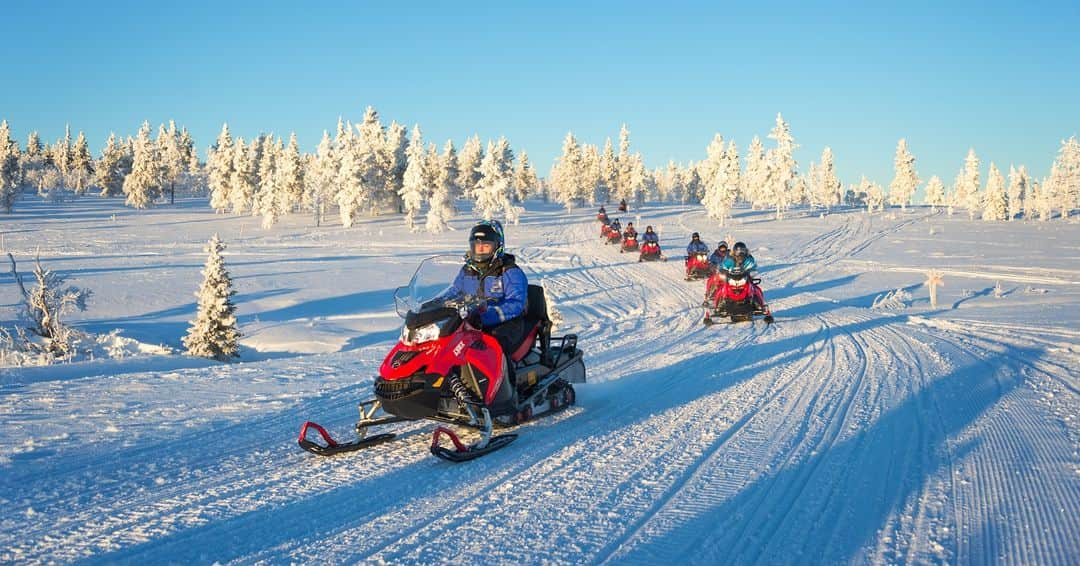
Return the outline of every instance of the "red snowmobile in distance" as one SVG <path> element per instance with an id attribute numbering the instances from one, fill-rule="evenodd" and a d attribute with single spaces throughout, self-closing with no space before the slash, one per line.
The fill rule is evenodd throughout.
<path id="1" fill-rule="evenodd" d="M 639 262 L 648 261 L 665 261 L 668 259 L 662 255 L 662 254 L 659 244 L 655 242 L 645 242 L 640 246 Z"/>
<path id="2" fill-rule="evenodd" d="M 598 221 L 605 225 L 609 223 L 609 218 L 606 212 L 601 212 L 596 215 L 597 222 Z"/>
<path id="3" fill-rule="evenodd" d="M 710 277 L 714 271 L 714 266 L 708 260 L 708 254 L 704 253 L 694 253 L 689 255 L 686 266 L 686 272 L 685 281 L 704 279 Z"/>
<path id="4" fill-rule="evenodd" d="M 752 321 L 754 316 L 762 316 L 767 325 L 773 323 L 773 317 L 760 288 L 760 279 L 752 277 L 749 273 L 739 270 L 728 272 L 720 270 L 710 279 L 707 288 L 712 291 L 712 296 L 707 298 L 705 302 L 706 311 L 703 323 L 708 326 L 716 323 L 713 318 L 729 318 L 731 322 Z"/>
<path id="5" fill-rule="evenodd" d="M 600 234 L 601 238 L 606 240 L 613 229 L 610 224 L 606 223 L 601 225 Z"/>
<path id="6" fill-rule="evenodd" d="M 621 246 L 620 253 L 639 251 L 639 245 L 637 239 L 637 235 L 632 233 L 625 233 L 623 237 Z"/>
<path id="7" fill-rule="evenodd" d="M 610 229 L 607 234 L 606 239 L 606 244 L 617 244 L 622 240 L 622 235 L 619 231 L 614 229 Z"/>
<path id="8" fill-rule="evenodd" d="M 461 268 L 461 256 L 436 256 L 423 261 L 408 286 L 397 289 L 395 298 L 398 314 L 405 319 L 399 341 L 382 362 L 374 382 L 374 397 L 359 404 L 360 418 L 355 427 L 357 440 L 337 443 L 320 425 L 309 421 L 300 428 L 299 446 L 317 455 L 330 455 L 367 448 L 394 439 L 394 432 L 368 435 L 385 427 L 403 421 L 430 420 L 479 431 L 479 440 L 466 444 L 452 428 L 441 426 L 434 429 L 430 451 L 442 459 L 457 462 L 474 459 L 510 444 L 518 434 L 493 434 L 494 429 L 514 426 L 574 404 L 577 396 L 572 384 L 585 382 L 585 365 L 574 334 L 552 339 L 543 287 L 529 285 L 526 324 L 530 330 L 524 341 L 512 352 L 505 352 L 496 339 L 468 323 L 470 314 L 487 300 L 481 297 L 447 294 L 448 284 Z M 322 444 L 309 438 L 309 430 L 315 430 L 323 440 Z M 451 448 L 443 447 L 440 441 L 445 436 L 451 441 Z"/>

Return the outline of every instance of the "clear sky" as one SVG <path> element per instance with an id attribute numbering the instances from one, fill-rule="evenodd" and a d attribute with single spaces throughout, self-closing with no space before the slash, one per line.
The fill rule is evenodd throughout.
<path id="1" fill-rule="evenodd" d="M 642 153 L 649 167 L 701 159 L 714 132 L 736 141 L 743 156 L 753 135 L 767 136 L 779 111 L 791 125 L 801 172 L 830 145 L 843 182 L 857 182 L 861 173 L 887 185 L 897 140 L 906 137 L 924 182 L 935 173 L 950 185 L 969 147 L 975 147 L 986 171 L 991 160 L 1003 169 L 1023 163 L 1037 176 L 1045 176 L 1062 140 L 1080 131 L 1080 1 L 946 2 L 595 2 L 591 1 L 413 2 L 12 1 L 0 9 L 1 72 L 0 117 L 8 120 L 21 146 L 32 129 L 50 142 L 62 137 L 65 124 L 86 132 L 96 156 L 110 131 L 133 136 L 144 119 L 155 125 L 173 119 L 190 130 L 203 151 L 226 121 L 237 136 L 296 132 L 304 149 L 312 152 L 324 129 L 333 129 L 339 116 L 358 122 L 367 104 L 376 107 L 385 123 L 421 124 L 427 142 L 462 141 L 474 133 L 485 139 L 506 136 L 516 150 L 526 149 L 541 174 L 547 173 L 568 130 L 585 143 L 601 144 L 628 123 L 633 149 Z"/>

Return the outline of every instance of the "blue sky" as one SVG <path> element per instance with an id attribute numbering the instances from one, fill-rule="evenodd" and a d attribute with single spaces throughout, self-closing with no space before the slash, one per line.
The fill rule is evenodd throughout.
<path id="1" fill-rule="evenodd" d="M 1004 169 L 1023 162 L 1036 175 L 1045 176 L 1062 139 L 1080 132 L 1080 2 L 482 2 L 16 2 L 4 4 L 4 83 L 0 88 L 0 117 L 8 120 L 21 146 L 32 129 L 50 142 L 62 136 L 65 123 L 86 132 L 96 155 L 110 131 L 132 136 L 144 119 L 156 124 L 172 119 L 188 127 L 203 150 L 227 120 L 235 135 L 296 132 L 304 149 L 313 150 L 324 129 L 333 129 L 339 115 L 358 122 L 366 105 L 374 105 L 385 122 L 419 123 L 428 142 L 462 141 L 474 133 L 485 139 L 506 135 L 517 150 L 526 149 L 542 174 L 546 174 L 568 130 L 584 142 L 600 144 L 627 122 L 634 150 L 642 152 L 649 167 L 701 159 L 714 132 L 736 141 L 742 155 L 754 134 L 766 137 L 779 110 L 792 127 L 801 172 L 830 145 L 842 180 L 848 184 L 864 174 L 887 185 L 897 140 L 906 137 L 924 182 L 934 173 L 950 184 L 970 146 L 982 157 L 984 174 L 991 160 Z"/>

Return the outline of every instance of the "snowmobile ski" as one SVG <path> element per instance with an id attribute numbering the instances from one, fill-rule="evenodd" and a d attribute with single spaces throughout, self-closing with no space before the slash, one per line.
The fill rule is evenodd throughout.
<path id="1" fill-rule="evenodd" d="M 480 442 L 469 445 L 464 444 L 452 430 L 446 427 L 439 426 L 434 430 L 430 450 L 432 454 L 444 460 L 455 463 L 459 463 L 472 460 L 488 454 L 504 447 L 517 439 L 518 434 L 505 434 L 489 438 L 486 442 Z M 450 439 L 453 449 L 440 446 L 440 438 L 445 435 Z"/>
<path id="2" fill-rule="evenodd" d="M 395 438 L 395 433 L 386 433 L 380 434 L 350 442 L 342 443 L 335 441 L 322 425 L 309 421 L 301 427 L 298 443 L 300 447 L 307 451 L 320 456 L 328 456 L 360 450 L 386 442 Z M 325 444 L 320 444 L 307 438 L 309 429 L 314 429 L 322 438 Z"/>

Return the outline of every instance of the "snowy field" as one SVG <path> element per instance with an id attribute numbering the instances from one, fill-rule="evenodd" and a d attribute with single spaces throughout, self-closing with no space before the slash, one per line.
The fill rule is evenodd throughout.
<path id="1" fill-rule="evenodd" d="M 0 225 L 4 245 L 28 276 L 34 255 L 73 284 L 94 291 L 88 309 L 69 318 L 79 330 L 100 335 L 120 330 L 95 359 L 45 367 L 0 367 L 0 563 L 604 563 L 633 564 L 924 563 L 1079 564 L 1080 556 L 1080 223 L 976 222 L 919 207 L 870 216 L 854 209 L 821 216 L 798 210 L 779 223 L 766 213 L 738 209 L 733 225 L 721 230 L 695 206 L 654 206 L 621 218 L 658 227 L 665 250 L 675 257 L 695 230 L 711 245 L 729 235 L 750 245 L 777 323 L 702 326 L 703 283 L 682 281 L 681 262 L 641 264 L 600 241 L 592 209 L 571 212 L 532 202 L 520 225 L 507 227 L 508 247 L 535 283 L 542 279 L 565 320 L 558 333 L 577 332 L 589 374 L 572 409 L 520 427 L 517 442 L 480 460 L 454 466 L 428 454 L 431 423 L 400 425 L 401 440 L 334 458 L 318 458 L 296 447 L 298 426 L 311 418 L 345 438 L 400 325 L 391 296 L 425 256 L 463 251 L 468 217 L 443 237 L 409 234 L 399 217 L 368 219 L 349 229 L 292 216 L 264 231 L 257 218 L 213 214 L 202 199 L 140 212 L 111 201 L 86 198 L 62 205 L 23 201 Z M 204 244 L 216 232 L 224 242 L 243 334 L 241 363 L 223 364 L 179 355 L 205 262 Z M 6 264 L 0 275 L 0 326 L 13 326 L 19 297 Z M 930 267 L 945 274 L 934 309 L 922 284 Z"/>

